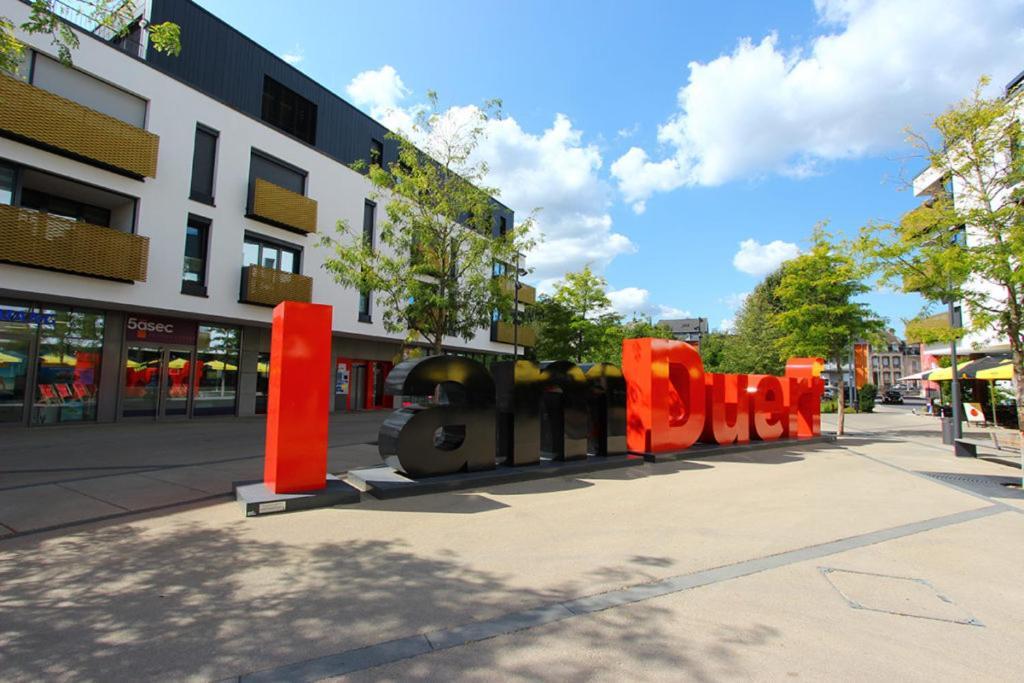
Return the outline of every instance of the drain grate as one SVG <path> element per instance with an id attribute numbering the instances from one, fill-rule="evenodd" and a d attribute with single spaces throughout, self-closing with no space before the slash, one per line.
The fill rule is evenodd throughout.
<path id="1" fill-rule="evenodd" d="M 901 616 L 934 620 L 965 625 L 983 626 L 983 624 L 957 605 L 949 598 L 936 590 L 928 581 L 919 578 L 903 577 L 827 567 L 818 567 L 823 576 L 852 608 Z"/>
<path id="2" fill-rule="evenodd" d="M 919 472 L 928 477 L 986 497 L 1011 498 L 1024 498 L 1024 493 L 1018 489 L 1011 488 L 1014 483 L 1019 483 L 1019 479 L 1002 476 L 988 475 L 968 475 L 956 473 L 936 472 Z"/>

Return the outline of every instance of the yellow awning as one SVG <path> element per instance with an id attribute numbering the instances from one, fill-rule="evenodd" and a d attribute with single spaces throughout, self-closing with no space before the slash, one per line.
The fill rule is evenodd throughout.
<path id="1" fill-rule="evenodd" d="M 39 357 L 43 364 L 50 365 L 58 365 L 75 366 L 77 363 L 77 358 L 73 356 L 65 354 L 62 356 L 55 354 L 46 354 Z"/>
<path id="2" fill-rule="evenodd" d="M 225 370 L 230 371 L 237 371 L 237 366 L 220 360 L 214 360 L 205 363 L 203 367 L 217 371 L 221 371 Z"/>
<path id="3" fill-rule="evenodd" d="M 19 363 L 23 362 L 23 359 L 15 356 L 0 352 L 0 362 L 5 363 Z"/>

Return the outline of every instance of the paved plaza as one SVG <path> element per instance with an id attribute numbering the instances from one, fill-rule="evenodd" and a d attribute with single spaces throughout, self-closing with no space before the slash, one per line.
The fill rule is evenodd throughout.
<path id="1" fill-rule="evenodd" d="M 1024 670 L 1019 654 L 1024 644 L 1024 495 L 1002 485 L 1020 472 L 990 459 L 954 459 L 932 419 L 884 407 L 876 414 L 849 416 L 850 435 L 833 444 L 808 444 L 386 502 L 367 498 L 359 505 L 248 519 L 225 494 L 231 480 L 259 476 L 262 425 L 249 421 L 11 431 L 0 463 L 0 520 L 9 528 L 0 543 L 0 676 L 5 680 L 697 680 L 1021 680 Z M 331 471 L 376 463 L 372 442 L 381 413 L 332 418 Z"/>

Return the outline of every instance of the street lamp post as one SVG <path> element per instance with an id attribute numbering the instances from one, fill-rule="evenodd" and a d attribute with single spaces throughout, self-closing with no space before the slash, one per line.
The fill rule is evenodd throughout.
<path id="1" fill-rule="evenodd" d="M 953 336 L 950 343 L 951 369 L 951 395 L 953 430 L 953 439 L 962 439 L 962 407 L 960 397 L 960 385 L 958 375 L 957 347 L 955 336 Z M 952 296 L 949 301 L 948 315 L 951 330 L 955 330 L 960 326 L 957 318 L 955 305 Z"/>

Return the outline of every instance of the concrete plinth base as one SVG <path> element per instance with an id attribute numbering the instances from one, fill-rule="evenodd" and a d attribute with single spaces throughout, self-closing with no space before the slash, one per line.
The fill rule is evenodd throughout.
<path id="1" fill-rule="evenodd" d="M 689 448 L 680 451 L 659 453 L 638 453 L 648 462 L 664 462 L 695 458 L 748 452 L 814 443 L 831 442 L 835 441 L 835 435 L 829 434 L 823 434 L 818 436 L 795 439 L 780 439 L 772 441 L 752 441 L 748 443 L 724 445 L 698 443 Z"/>
<path id="2" fill-rule="evenodd" d="M 347 479 L 376 498 L 387 499 L 458 490 L 558 476 L 573 475 L 602 470 L 644 465 L 643 458 L 631 455 L 601 457 L 591 456 L 581 460 L 565 461 L 542 460 L 540 464 L 516 467 L 500 466 L 491 470 L 458 473 L 412 480 L 387 465 L 348 471 Z"/>
<path id="3" fill-rule="evenodd" d="M 289 512 L 347 504 L 358 503 L 362 497 L 360 491 L 334 475 L 328 474 L 325 488 L 308 492 L 277 494 L 269 490 L 262 481 L 234 482 L 235 499 L 244 507 L 246 516 L 256 516 L 275 513 Z"/>

